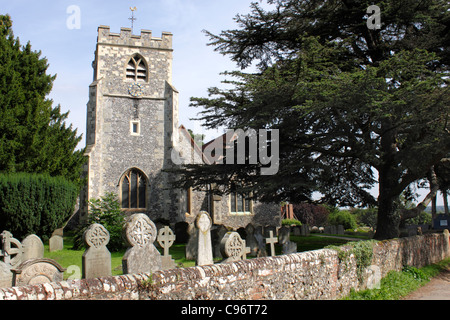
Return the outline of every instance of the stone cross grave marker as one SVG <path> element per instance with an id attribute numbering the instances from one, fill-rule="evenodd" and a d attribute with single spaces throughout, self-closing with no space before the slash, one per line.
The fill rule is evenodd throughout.
<path id="1" fill-rule="evenodd" d="M 245 242 L 237 232 L 227 232 L 221 241 L 221 249 L 222 255 L 225 259 L 221 262 L 226 263 L 241 260 L 244 254 L 245 250 Z"/>
<path id="2" fill-rule="evenodd" d="M 211 238 L 211 232 L 212 221 L 208 213 L 202 210 L 197 217 L 196 224 L 198 228 L 198 250 L 196 262 L 196 265 L 200 266 L 203 265 L 213 264 L 213 258 Z"/>
<path id="3" fill-rule="evenodd" d="M 23 260 L 23 256 L 24 250 L 22 245 L 20 241 L 14 238 L 10 232 L 5 230 L 0 235 L 2 246 L 0 252 L 0 258 L 3 257 L 3 262 L 13 268 L 19 265 Z"/>
<path id="4" fill-rule="evenodd" d="M 111 275 L 111 255 L 106 246 L 109 243 L 110 235 L 107 229 L 102 224 L 94 223 L 83 233 L 83 239 L 87 247 L 88 247 L 82 256 L 82 278 L 94 278 Z"/>
<path id="5" fill-rule="evenodd" d="M 171 230 L 169 226 L 165 226 L 165 227 L 160 229 L 158 233 L 158 237 L 157 240 L 160 246 L 164 249 L 164 253 L 162 257 L 161 256 L 162 264 L 162 268 L 163 270 L 170 269 L 174 268 L 176 265 L 174 261 L 169 254 L 169 249 L 173 244 L 176 238 L 172 230 Z"/>
<path id="6" fill-rule="evenodd" d="M 265 238 L 266 244 L 270 244 L 270 246 L 271 256 L 275 256 L 275 249 L 274 244 L 278 242 L 278 238 L 273 236 L 273 232 L 271 229 L 269 232 L 269 238 Z"/>
<path id="7" fill-rule="evenodd" d="M 123 257 L 122 262 L 123 274 L 127 274 L 151 272 L 157 271 L 162 269 L 162 265 L 161 256 L 159 252 L 153 244 L 157 236 L 157 229 L 155 225 L 146 214 L 134 214 L 129 217 L 124 225 L 124 236 L 125 240 L 129 246 Z"/>
<path id="8" fill-rule="evenodd" d="M 246 240 L 243 240 L 244 246 L 244 251 L 242 257 L 245 261 L 247 258 L 247 254 L 250 254 L 252 250 L 251 249 L 251 248 L 246 246 Z"/>
<path id="9" fill-rule="evenodd" d="M 33 235 L 29 235 L 22 241 L 22 245 L 24 250 L 23 259 L 21 260 L 25 261 L 31 259 L 39 259 L 44 257 L 44 245 L 40 238 L 36 235 L 32 234 Z"/>

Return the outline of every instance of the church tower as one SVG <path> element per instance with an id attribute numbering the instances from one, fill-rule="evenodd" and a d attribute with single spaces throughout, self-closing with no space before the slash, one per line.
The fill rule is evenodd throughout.
<path id="1" fill-rule="evenodd" d="M 151 31 L 141 30 L 141 35 L 133 35 L 131 28 L 121 28 L 120 33 L 111 33 L 109 26 L 99 26 L 98 35 L 94 61 L 92 65 L 94 70 L 94 80 L 89 88 L 89 99 L 87 107 L 86 155 L 88 159 L 85 169 L 87 185 L 80 200 L 85 203 L 87 199 L 98 198 L 111 191 L 118 195 L 123 209 L 129 213 L 147 213 L 152 220 L 162 218 L 176 222 L 178 213 L 172 192 L 168 189 L 170 176 L 162 170 L 171 166 L 170 152 L 173 146 L 172 141 L 178 141 L 178 93 L 172 85 L 172 33 L 162 32 L 161 38 L 153 37 Z M 87 205 L 81 211 L 81 219 L 87 216 Z"/>

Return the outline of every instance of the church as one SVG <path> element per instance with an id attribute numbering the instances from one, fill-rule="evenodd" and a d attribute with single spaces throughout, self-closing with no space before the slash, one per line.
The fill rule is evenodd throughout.
<path id="1" fill-rule="evenodd" d="M 80 219 L 85 218 L 88 213 L 87 200 L 97 198 L 109 192 L 117 194 L 122 208 L 127 214 L 138 213 L 146 213 L 153 221 L 164 220 L 171 224 L 188 220 L 202 209 L 210 213 L 214 224 L 222 225 L 235 230 L 250 224 L 264 226 L 280 226 L 280 206 L 273 204 L 264 204 L 248 199 L 237 193 L 219 196 L 208 193 L 208 185 L 204 191 L 184 190 L 170 188 L 174 177 L 164 171 L 176 165 L 172 159 L 173 149 L 198 159 L 203 159 L 203 148 L 197 145 L 185 127 L 178 124 L 178 92 L 172 84 L 172 33 L 162 32 L 161 37 L 154 37 L 151 31 L 141 30 L 140 35 L 134 35 L 131 28 L 121 28 L 120 33 L 111 33 L 109 26 L 99 26 L 93 69 L 93 81 L 89 87 L 89 99 L 87 104 L 86 137 L 86 162 L 84 173 L 87 183 L 80 197 Z"/>

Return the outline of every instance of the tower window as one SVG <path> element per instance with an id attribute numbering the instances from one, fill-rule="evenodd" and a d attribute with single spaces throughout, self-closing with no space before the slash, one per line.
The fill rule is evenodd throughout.
<path id="1" fill-rule="evenodd" d="M 136 135 L 136 136 L 140 135 L 140 121 L 138 120 L 132 120 L 130 123 L 130 131 L 131 135 Z"/>
<path id="2" fill-rule="evenodd" d="M 121 181 L 120 187 L 121 191 L 121 203 L 122 209 L 146 209 L 146 196 L 147 180 L 143 173 L 136 169 L 131 169 L 124 175 Z"/>
<path id="3" fill-rule="evenodd" d="M 126 72 L 126 79 L 132 80 L 136 82 L 143 82 L 147 81 L 147 67 L 144 58 L 139 55 L 136 54 L 130 59 L 127 65 Z"/>

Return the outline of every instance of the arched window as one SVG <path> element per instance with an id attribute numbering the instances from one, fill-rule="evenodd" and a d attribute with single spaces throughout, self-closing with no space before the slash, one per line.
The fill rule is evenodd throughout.
<path id="1" fill-rule="evenodd" d="M 132 80 L 136 82 L 143 82 L 147 81 L 147 66 L 143 57 L 138 54 L 132 56 L 127 65 L 126 70 L 126 78 Z"/>
<path id="2" fill-rule="evenodd" d="M 146 196 L 147 180 L 144 174 L 140 171 L 136 169 L 132 169 L 126 172 L 120 182 L 121 196 L 121 204 L 123 209 L 146 209 Z"/>

